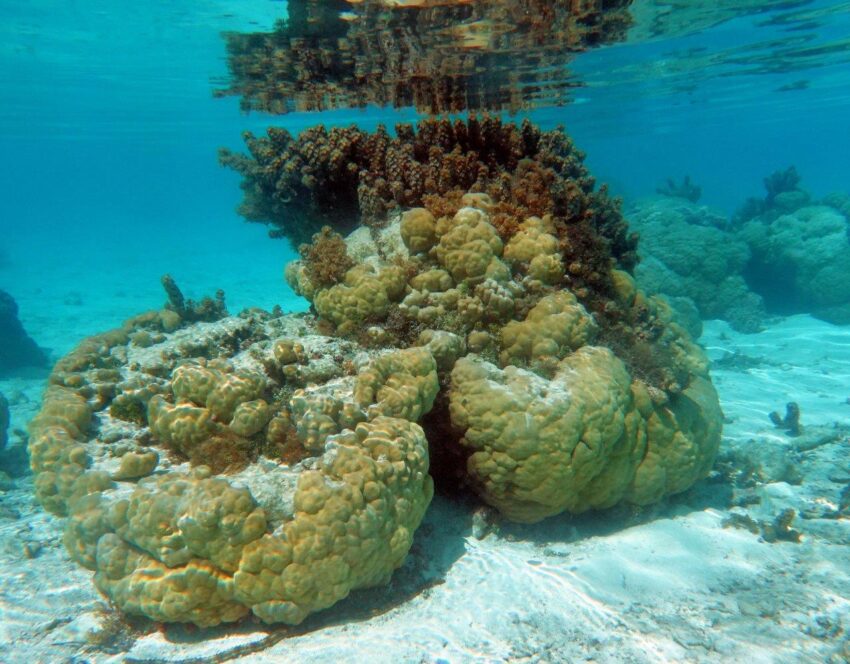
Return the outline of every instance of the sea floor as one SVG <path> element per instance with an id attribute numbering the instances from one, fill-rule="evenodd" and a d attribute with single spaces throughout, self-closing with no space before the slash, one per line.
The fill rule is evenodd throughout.
<path id="1" fill-rule="evenodd" d="M 506 526 L 468 499 L 437 496 L 417 535 L 411 554 L 388 588 L 359 592 L 295 629 L 270 629 L 254 623 L 203 631 L 120 619 L 94 589 L 90 573 L 71 563 L 62 546 L 60 520 L 44 513 L 32 499 L 32 477 L 23 473 L 23 427 L 37 410 L 45 376 L 37 374 L 0 381 L 13 409 L 10 442 L 0 461 L 0 555 L 0 663 L 299 662 L 439 663 L 530 662 L 850 662 L 850 331 L 805 316 L 773 320 L 761 334 L 741 335 L 719 321 L 708 322 L 701 340 L 713 361 L 713 375 L 726 417 L 722 451 L 713 475 L 690 491 L 644 512 L 617 511 L 574 518 L 558 517 L 532 527 Z M 116 325 L 114 309 L 106 305 L 82 308 L 57 302 L 53 316 L 32 315 L 26 322 L 31 334 L 65 353 L 83 335 Z M 794 437 L 773 426 L 767 414 L 791 401 L 800 404 L 803 433 Z M 776 525 L 776 517 L 789 508 L 796 514 L 790 526 Z M 158 304 L 130 300 L 137 310 Z"/>

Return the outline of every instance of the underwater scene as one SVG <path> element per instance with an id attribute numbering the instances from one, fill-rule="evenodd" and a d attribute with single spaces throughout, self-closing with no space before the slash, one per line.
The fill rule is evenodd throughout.
<path id="1" fill-rule="evenodd" d="M 850 1 L 832 0 L 160 0 L 143 2 L 0 0 L 0 533 L 0 664 L 378 663 L 850 663 Z"/>

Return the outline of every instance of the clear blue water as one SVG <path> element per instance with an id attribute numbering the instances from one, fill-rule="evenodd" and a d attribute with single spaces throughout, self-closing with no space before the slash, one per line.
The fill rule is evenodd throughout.
<path id="1" fill-rule="evenodd" d="M 196 298 L 223 288 L 232 313 L 251 306 L 304 310 L 308 306 L 283 281 L 283 266 L 297 254 L 285 241 L 268 239 L 266 226 L 246 222 L 234 211 L 241 198 L 238 175 L 218 165 L 218 147 L 242 150 L 244 129 L 260 134 L 271 124 L 295 132 L 320 122 L 330 126 L 354 123 L 365 129 L 418 117 L 413 110 L 376 108 L 274 116 L 240 111 L 237 97 L 213 98 L 228 76 L 223 31 L 268 31 L 287 6 L 274 0 L 153 0 L 146 2 L 0 0 L 0 288 L 15 295 L 24 325 L 55 360 L 84 337 L 116 326 L 129 316 L 164 304 L 160 275 L 172 273 L 188 297 Z M 587 156 L 588 169 L 628 203 L 652 194 L 663 179 L 687 175 L 703 188 L 700 202 L 730 216 L 747 197 L 763 195 L 763 177 L 794 164 L 803 178 L 802 184 L 816 199 L 833 191 L 850 192 L 850 3 L 837 0 L 783 1 L 638 0 L 632 5 L 637 22 L 625 42 L 582 53 L 570 66 L 583 86 L 573 90 L 573 102 L 565 107 L 537 109 L 526 114 L 545 129 L 562 124 Z M 846 386 L 835 386 L 847 372 L 847 326 L 809 328 L 809 320 L 789 319 L 739 347 L 765 358 L 748 384 L 726 367 L 714 373 L 721 390 L 752 390 L 727 408 L 728 437 L 746 441 L 755 422 L 767 427 L 766 412 L 796 397 L 793 383 L 799 384 L 805 415 L 826 426 L 847 416 Z M 23 395 L 12 415 L 13 429 L 34 413 L 43 375 L 24 375 L 31 383 L 8 383 Z M 714 361 L 725 358 L 728 328 L 715 326 L 703 337 Z M 797 343 L 809 345 L 783 381 L 775 377 Z"/>
<path id="2" fill-rule="evenodd" d="M 293 254 L 286 245 L 266 241 L 263 228 L 243 223 L 233 211 L 239 197 L 237 176 L 218 167 L 214 153 L 219 146 L 240 147 L 242 129 L 260 131 L 271 122 L 296 129 L 317 121 L 307 113 L 278 118 L 239 112 L 236 98 L 212 99 L 211 91 L 227 74 L 221 30 L 267 29 L 286 4 L 264 0 L 238 3 L 181 1 L 137 3 L 117 9 L 113 3 L 97 1 L 60 3 L 50 0 L 1 2 L 0 50 L 0 247 L 9 259 L 0 279 L 25 302 L 32 292 L 74 291 L 73 283 L 55 283 L 52 267 L 103 274 L 102 282 L 139 292 L 137 301 L 116 296 L 114 322 L 135 310 L 160 303 L 158 275 L 171 270 L 192 295 L 224 286 L 234 308 L 283 302 L 296 306 L 279 277 L 281 265 Z M 669 34 L 641 38 L 640 10 L 633 41 L 587 53 L 576 60 L 574 70 L 588 85 L 576 92 L 577 104 L 531 114 L 544 126 L 562 122 L 588 156 L 590 170 L 627 198 L 651 193 L 662 178 L 687 174 L 703 186 L 703 202 L 731 212 L 746 196 L 759 194 L 763 175 L 794 163 L 804 178 L 804 185 L 816 194 L 850 187 L 846 155 L 850 152 L 847 35 L 850 29 L 846 2 L 738 3 L 759 13 L 722 13 L 711 3 L 682 3 L 707 8 L 702 30 L 664 28 Z M 321 120 L 327 124 L 356 122 L 366 127 L 412 113 L 372 109 L 326 113 Z M 249 298 L 239 278 L 244 257 L 251 256 L 253 290 Z M 805 90 L 777 91 L 800 80 L 809 81 Z M 45 314 L 24 306 L 22 318 Z M 199 266 L 194 273 L 184 269 L 183 261 Z"/>

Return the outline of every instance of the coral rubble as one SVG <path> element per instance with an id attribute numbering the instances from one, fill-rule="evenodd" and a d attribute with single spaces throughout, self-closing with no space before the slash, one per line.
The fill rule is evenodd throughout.
<path id="1" fill-rule="evenodd" d="M 565 103 L 570 90 L 579 84 L 566 68 L 574 54 L 591 47 L 622 40 L 631 23 L 630 0 L 554 0 L 487 0 L 392 2 L 384 0 L 332 1 L 290 0 L 287 19 L 280 21 L 272 32 L 226 34 L 231 81 L 218 95 L 240 95 L 243 108 L 277 113 L 375 105 L 412 106 L 423 112 L 436 113 L 476 110 L 516 109 L 538 104 Z"/>
<path id="2" fill-rule="evenodd" d="M 0 290 L 0 372 L 6 372 L 26 367 L 43 367 L 47 365 L 47 358 L 44 352 L 29 336 L 24 329 L 18 317 L 18 308 L 17 304 L 11 295 L 5 291 Z"/>

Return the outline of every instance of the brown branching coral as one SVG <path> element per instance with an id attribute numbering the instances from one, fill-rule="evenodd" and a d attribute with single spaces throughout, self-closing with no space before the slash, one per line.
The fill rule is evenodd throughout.
<path id="1" fill-rule="evenodd" d="M 285 130 L 272 128 L 263 139 L 245 133 L 249 156 L 222 149 L 219 161 L 241 173 L 244 199 L 238 211 L 248 219 L 273 225 L 271 235 L 299 243 L 305 241 L 326 224 L 343 233 L 353 229 L 359 212 L 365 223 L 382 223 L 388 212 L 398 207 L 428 206 L 436 217 L 448 215 L 462 205 L 461 196 L 468 192 L 487 193 L 495 203 L 494 222 L 504 239 L 510 236 L 525 217 L 551 214 L 572 229 L 565 234 L 599 237 L 622 267 L 629 269 L 635 264 L 636 237 L 630 234 L 619 210 L 619 204 L 608 196 L 604 187 L 594 192 L 595 182 L 583 164 L 584 156 L 561 129 L 543 131 L 526 121 L 519 125 L 486 115 L 462 120 L 423 120 L 416 125 L 400 124 L 392 137 L 382 126 L 371 134 L 355 127 L 326 129 L 319 124 L 294 138 Z"/>
<path id="2" fill-rule="evenodd" d="M 197 302 L 185 299 L 182 292 L 173 277 L 168 274 L 161 276 L 161 282 L 168 298 L 167 309 L 176 313 L 183 322 L 215 321 L 228 315 L 225 303 L 225 295 L 222 289 L 217 290 L 214 298 L 206 296 Z"/>
<path id="3" fill-rule="evenodd" d="M 341 282 L 347 270 L 354 266 L 354 261 L 348 256 L 345 243 L 341 235 L 334 232 L 329 226 L 325 226 L 314 236 L 311 244 L 302 244 L 299 250 L 304 266 L 305 276 L 314 284 L 319 287 L 327 287 Z"/>
<path id="4" fill-rule="evenodd" d="M 540 104 L 565 103 L 570 89 L 579 85 L 566 69 L 574 54 L 594 46 L 622 40 L 632 21 L 628 8 L 632 0 L 493 0 L 433 1 L 368 0 L 346 1 L 290 0 L 287 17 L 270 33 L 230 33 L 226 35 L 231 84 L 218 95 L 241 95 L 242 107 L 280 114 L 295 111 L 311 111 L 342 107 L 363 107 L 370 104 L 412 107 L 431 113 L 454 112 L 470 109 L 516 109 Z"/>

